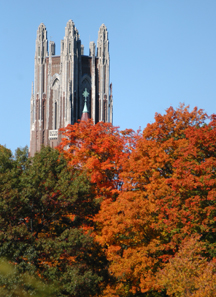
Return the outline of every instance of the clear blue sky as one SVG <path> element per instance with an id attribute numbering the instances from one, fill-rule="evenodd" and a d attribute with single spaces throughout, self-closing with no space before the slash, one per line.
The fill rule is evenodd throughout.
<path id="1" fill-rule="evenodd" d="M 111 67 L 110 72 L 110 80 L 113 84 L 114 108 L 114 124 L 122 129 L 129 128 L 136 130 L 141 126 L 142 130 L 149 122 L 153 122 L 155 112 L 164 113 L 169 106 L 178 107 L 180 102 L 184 103 L 192 108 L 196 106 L 203 109 L 209 114 L 216 113 L 216 0 L 210 0 L 90 0 L 57 0 L 19 0 L 0 0 L 0 143 L 14 151 L 17 147 L 29 146 L 30 126 L 30 107 L 31 83 L 34 79 L 34 62 L 36 31 L 40 23 L 44 23 L 48 31 L 48 38 L 52 37 L 56 44 L 58 55 L 60 50 L 60 40 L 64 37 L 66 22 L 71 18 L 79 31 L 81 40 L 85 47 L 85 54 L 88 54 L 89 41 L 97 41 L 99 27 L 103 22 L 107 26 L 109 34 Z"/>

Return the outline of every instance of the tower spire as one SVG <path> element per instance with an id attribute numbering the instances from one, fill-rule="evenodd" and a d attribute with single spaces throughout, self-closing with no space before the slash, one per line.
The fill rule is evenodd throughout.
<path id="1" fill-rule="evenodd" d="M 89 119 L 89 115 L 87 105 L 87 98 L 89 95 L 88 90 L 87 92 L 87 88 L 85 88 L 85 90 L 82 95 L 84 96 L 85 100 L 84 106 L 82 114 L 81 121 L 87 121 Z"/>

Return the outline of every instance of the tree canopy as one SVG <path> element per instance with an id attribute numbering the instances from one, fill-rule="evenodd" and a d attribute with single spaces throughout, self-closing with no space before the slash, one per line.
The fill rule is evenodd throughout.
<path id="1" fill-rule="evenodd" d="M 209 118 L 211 122 L 205 123 L 208 116 L 201 110 L 194 109 L 191 113 L 188 107 L 182 106 L 176 110 L 169 108 L 164 115 L 156 114 L 154 124 L 148 124 L 122 169 L 121 177 L 123 181 L 123 189 L 115 201 L 104 207 L 102 203 L 100 213 L 96 216 L 101 228 L 97 238 L 100 243 L 107 249 L 107 256 L 110 262 L 110 272 L 118 279 L 114 290 L 118 296 L 129 296 L 133 294 L 149 294 L 153 291 L 157 291 L 163 289 L 157 283 L 155 277 L 158 270 L 166 265 L 167 261 L 175 255 L 183 239 L 193 234 L 199 234 L 207 246 L 206 257 L 214 258 L 216 254 L 215 243 L 216 212 L 215 195 L 216 185 L 215 181 L 216 155 L 216 119 L 214 115 Z M 112 293 L 108 290 L 107 296 Z"/>
<path id="2" fill-rule="evenodd" d="M 65 159 L 59 155 L 59 152 L 48 147 L 43 149 L 31 159 L 25 158 L 25 151 L 18 150 L 15 160 L 11 160 L 11 155 L 8 150 L 3 148 L 3 164 L 7 167 L 2 175 L 0 189 L 0 255 L 15 264 L 20 273 L 28 272 L 39 276 L 48 283 L 56 282 L 56 296 L 91 296 L 99 293 L 104 281 L 109 277 L 106 269 L 107 261 L 101 249 L 91 235 L 92 218 L 99 208 L 98 204 L 90 189 L 89 179 L 83 174 L 78 176 L 75 171 L 68 170 Z"/>
<path id="3" fill-rule="evenodd" d="M 0 256 L 5 258 L 13 264 L 21 275 L 27 273 L 35 276 L 45 283 L 53 286 L 56 296 L 150 297 L 180 296 L 211 297 L 216 296 L 216 240 L 216 115 L 208 116 L 203 110 L 193 109 L 182 105 L 176 109 L 169 107 L 164 115 L 156 114 L 154 122 L 146 127 L 141 134 L 130 130 L 121 131 L 116 127 L 106 123 L 80 122 L 62 129 L 64 137 L 56 150 L 44 148 L 32 158 L 27 158 L 27 149 L 17 151 L 14 159 L 9 149 L 0 145 Z"/>

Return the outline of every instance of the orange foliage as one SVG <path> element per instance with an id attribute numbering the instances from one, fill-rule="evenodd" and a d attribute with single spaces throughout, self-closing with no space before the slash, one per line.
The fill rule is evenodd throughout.
<path id="1" fill-rule="evenodd" d="M 90 177 L 96 197 L 111 198 L 102 200 L 100 212 L 94 219 L 96 224 L 95 239 L 103 246 L 110 264 L 109 271 L 117 281 L 107 286 L 103 296 L 127 296 L 133 294 L 140 294 L 154 290 L 159 291 L 163 289 L 164 284 L 157 281 L 157 271 L 166 267 L 168 261 L 175 256 L 182 241 L 194 234 L 202 234 L 207 246 L 209 258 L 214 254 L 214 248 L 212 244 L 212 239 L 216 231 L 216 207 L 215 203 L 216 187 L 216 117 L 212 115 L 210 123 L 205 124 L 205 120 L 210 118 L 202 111 L 195 108 L 190 112 L 188 107 L 182 106 L 176 110 L 171 107 L 167 110 L 165 115 L 156 114 L 154 124 L 148 124 L 144 130 L 142 137 L 130 130 L 120 132 L 110 124 L 104 123 L 93 124 L 91 120 L 67 126 L 63 131 L 65 137 L 59 147 L 59 151 L 63 153 L 72 169 L 77 168 L 80 173 L 84 172 Z M 209 283 L 210 276 L 213 275 L 214 265 L 212 261 L 206 268 L 199 263 L 200 273 L 199 277 L 200 283 L 202 277 Z M 198 288 L 195 296 L 199 297 L 198 292 L 205 292 Z M 214 296 L 207 293 L 202 296 Z M 196 244 L 192 241 L 190 247 Z"/>
<path id="2" fill-rule="evenodd" d="M 145 196 L 140 192 L 130 191 L 128 192 L 122 192 L 118 197 L 116 201 L 108 204 L 106 201 L 102 203 L 102 210 L 96 217 L 97 222 L 103 226 L 100 234 L 96 238 L 106 249 L 107 253 L 107 257 L 111 264 L 110 267 L 110 273 L 116 277 L 119 280 L 116 285 L 116 293 L 120 290 L 121 294 L 126 295 L 126 291 L 137 292 L 145 292 L 151 289 L 154 282 L 155 284 L 155 272 L 161 260 L 155 256 L 160 255 L 161 249 L 159 238 L 159 233 L 152 227 L 155 221 L 154 215 L 155 209 L 155 205 L 145 198 Z M 123 285 L 128 283 L 130 283 L 129 289 Z"/>
<path id="3" fill-rule="evenodd" d="M 197 297 L 214 297 L 216 294 L 216 263 L 213 261 L 207 263 L 207 259 L 202 256 L 201 255 L 205 249 L 204 243 L 199 241 L 200 236 L 192 236 L 191 238 L 187 238 L 182 245 L 179 250 L 175 255 L 173 259 L 171 259 L 164 269 L 158 272 L 157 281 L 159 283 L 167 289 L 167 293 L 169 296 L 188 297 L 192 296 Z"/>
<path id="4" fill-rule="evenodd" d="M 207 231 L 212 227 L 215 232 L 214 219 L 215 206 L 213 202 L 216 192 L 216 181 L 215 177 L 216 159 L 216 121 L 214 115 L 209 125 L 203 125 L 207 115 L 201 110 L 194 109 L 191 113 L 187 107 L 182 107 L 176 110 L 169 108 L 165 116 L 156 115 L 154 124 L 149 124 L 143 132 L 143 136 L 138 142 L 137 147 L 132 153 L 126 168 L 123 172 L 126 189 L 135 189 L 145 193 L 148 200 L 155 203 L 158 216 L 158 222 L 154 226 L 156 229 L 165 228 L 167 232 L 172 232 L 172 239 L 170 243 L 170 247 L 178 240 L 179 236 L 198 231 Z"/>
<path id="5" fill-rule="evenodd" d="M 191 113 L 187 107 L 182 106 L 176 110 L 171 107 L 167 110 L 165 115 L 156 114 L 154 123 L 147 125 L 143 132 L 143 136 L 137 139 L 137 145 L 132 151 L 128 159 L 124 161 L 120 176 L 123 181 L 122 192 L 114 202 L 104 201 L 101 206 L 101 210 L 96 219 L 101 229 L 96 239 L 107 249 L 107 256 L 111 264 L 110 271 L 118 280 L 115 289 L 117 294 L 119 285 L 123 286 L 126 294 L 119 294 L 125 296 L 129 292 L 145 292 L 151 290 L 160 290 L 155 279 L 155 274 L 159 267 L 164 267 L 165 263 L 175 254 L 181 241 L 187 236 L 199 232 L 209 244 L 209 254 L 214 250 L 211 246 L 211 239 L 216 230 L 216 223 L 215 219 L 216 211 L 215 199 L 216 189 L 216 119 L 213 115 L 209 124 L 204 124 L 208 117 L 203 111 L 195 108 Z"/>
<path id="6" fill-rule="evenodd" d="M 111 197 L 115 194 L 118 194 L 122 183 L 119 174 L 122 170 L 122 164 L 127 157 L 133 144 L 130 137 L 133 133 L 132 129 L 121 132 L 119 132 L 117 128 L 112 126 L 110 123 L 105 123 L 101 122 L 94 125 L 91 119 L 86 122 L 82 121 L 73 125 L 69 125 L 62 130 L 65 137 L 62 141 L 58 148 L 61 153 L 63 153 L 68 161 L 69 166 L 77 168 L 81 171 L 86 172 L 95 186 L 97 196 Z"/>

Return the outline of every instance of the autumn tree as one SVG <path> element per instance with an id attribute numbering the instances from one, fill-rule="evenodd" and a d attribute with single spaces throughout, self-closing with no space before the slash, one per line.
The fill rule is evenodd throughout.
<path id="1" fill-rule="evenodd" d="M 107 261 L 99 245 L 93 241 L 90 230 L 93 224 L 93 216 L 98 212 L 99 206 L 91 189 L 89 179 L 83 174 L 77 174 L 75 169 L 69 171 L 65 160 L 58 151 L 47 147 L 43 149 L 32 158 L 26 158 L 25 151 L 18 150 L 14 161 L 10 152 L 2 147 L 0 157 L 1 162 L 0 185 L 0 255 L 16 265 L 16 269 L 22 274 L 28 272 L 39 277 L 46 282 L 57 282 L 55 296 L 95 296 L 101 291 L 104 282 L 109 279 L 106 267 Z"/>
<path id="2" fill-rule="evenodd" d="M 110 123 L 106 123 L 100 122 L 94 125 L 91 119 L 88 122 L 82 121 L 73 125 L 69 125 L 65 128 L 61 129 L 64 136 L 61 143 L 58 148 L 61 153 L 63 154 L 67 161 L 69 166 L 79 169 L 79 172 L 85 172 L 94 186 L 97 196 L 100 197 L 112 198 L 117 196 L 122 186 L 122 181 L 119 174 L 122 172 L 122 164 L 128 157 L 132 148 L 135 144 L 138 134 L 134 133 L 133 130 L 127 130 L 120 132 L 117 127 L 113 127 Z"/>
<path id="3" fill-rule="evenodd" d="M 215 195 L 216 191 L 216 116 L 209 117 L 201 110 L 195 108 L 191 111 L 183 105 L 175 111 L 171 106 L 164 115 L 156 114 L 154 123 L 146 125 L 141 137 L 130 129 L 121 132 L 110 124 L 104 123 L 93 124 L 91 120 L 70 125 L 62 130 L 64 136 L 57 152 L 49 148 L 44 149 L 32 159 L 26 159 L 25 154 L 19 151 L 15 162 L 7 149 L 0 147 L 0 254 L 6 257 L 24 271 L 36 272 L 44 280 L 58 280 L 61 289 L 56 293 L 60 296 L 92 296 L 96 295 L 110 297 L 163 297 L 181 292 L 189 294 L 211 294 L 214 290 L 214 281 L 210 283 L 210 277 L 214 278 L 216 215 Z M 191 282 L 207 280 L 208 287 L 189 287 L 182 281 L 176 288 L 175 268 L 181 262 L 192 275 L 195 267 L 201 272 Z M 161 270 L 167 278 L 157 278 Z M 110 276 L 107 272 L 108 260 Z M 196 257 L 191 260 L 190 253 Z M 106 283 L 106 290 L 102 291 Z"/>
<path id="4" fill-rule="evenodd" d="M 158 291 L 164 297 L 155 279 L 155 274 L 158 269 L 163 267 L 168 260 L 174 256 L 184 238 L 194 233 L 201 235 L 201 240 L 206 242 L 208 258 L 215 257 L 215 244 L 216 210 L 215 199 L 216 181 L 215 177 L 216 159 L 216 120 L 215 116 L 208 117 L 203 111 L 196 108 L 190 112 L 188 107 L 182 106 L 175 110 L 171 107 L 167 110 L 165 115 L 156 114 L 154 124 L 148 124 L 144 130 L 142 137 L 138 140 L 136 146 L 124 164 L 121 176 L 123 180 L 123 191 L 112 204 L 101 206 L 101 210 L 97 218 L 101 231 L 98 235 L 98 240 L 107 250 L 107 255 L 110 262 L 110 272 L 117 278 L 117 282 L 110 290 L 114 289 L 116 296 L 124 296 L 154 294 Z M 205 123 L 206 119 L 210 119 L 209 123 Z"/>
<path id="5" fill-rule="evenodd" d="M 188 238 L 186 238 L 180 246 L 178 251 L 172 259 L 170 259 L 163 270 L 158 271 L 157 276 L 157 282 L 167 289 L 168 296 L 183 297 L 203 297 L 201 296 L 210 297 L 214 297 L 216 294 L 216 262 L 213 260 L 209 262 L 205 256 L 205 243 L 199 240 L 201 236 L 195 235 Z"/>
<path id="6" fill-rule="evenodd" d="M 155 205 L 147 200 L 143 193 L 136 191 L 128 191 L 120 194 L 114 203 L 103 204 L 100 213 L 96 217 L 99 229 L 102 225 L 101 232 L 98 232 L 97 239 L 100 244 L 105 248 L 107 257 L 110 262 L 109 271 L 115 278 L 115 282 L 108 285 L 103 296 L 146 296 L 150 297 L 157 296 L 167 296 L 163 293 L 157 294 L 153 287 L 156 282 L 156 272 L 159 266 L 159 257 L 161 256 L 163 248 L 159 239 L 160 232 L 152 227 L 155 222 L 154 212 L 155 210 Z"/>

